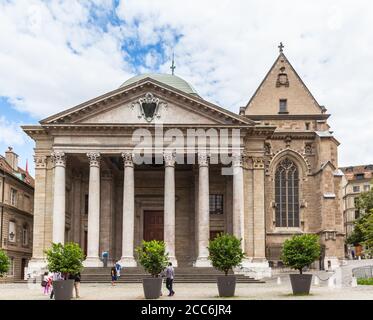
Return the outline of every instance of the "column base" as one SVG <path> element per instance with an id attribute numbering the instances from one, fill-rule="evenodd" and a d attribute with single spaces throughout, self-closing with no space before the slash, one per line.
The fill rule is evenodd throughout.
<path id="1" fill-rule="evenodd" d="M 169 257 L 169 262 L 171 262 L 173 267 L 177 267 L 178 265 L 176 257 L 170 256 Z"/>
<path id="2" fill-rule="evenodd" d="M 193 266 L 196 267 L 212 267 L 211 261 L 206 257 L 198 257 L 196 261 L 194 262 Z"/>
<path id="3" fill-rule="evenodd" d="M 103 267 L 103 262 L 97 257 L 87 257 L 85 261 L 83 261 L 83 266 L 87 268 L 98 267 Z"/>
<path id="4" fill-rule="evenodd" d="M 119 264 L 123 267 L 137 267 L 137 263 L 135 259 L 133 258 L 135 257 L 123 257 L 119 260 Z"/>
<path id="5" fill-rule="evenodd" d="M 42 258 L 33 258 L 29 261 L 27 269 L 27 275 L 28 279 L 33 278 L 35 278 L 41 275 L 45 272 L 48 271 L 46 259 Z"/>
<path id="6" fill-rule="evenodd" d="M 233 272 L 239 274 L 243 274 L 246 276 L 252 277 L 255 279 L 262 279 L 266 277 L 271 277 L 272 275 L 272 270 L 269 266 L 268 260 L 264 259 L 254 259 L 246 258 L 241 262 L 241 267 L 235 268 L 234 268 Z"/>

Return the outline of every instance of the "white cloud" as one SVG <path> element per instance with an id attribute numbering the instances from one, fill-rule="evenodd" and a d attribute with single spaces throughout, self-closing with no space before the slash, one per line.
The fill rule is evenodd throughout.
<path id="1" fill-rule="evenodd" d="M 369 148 L 373 134 L 372 124 L 373 118 L 373 67 L 371 63 L 373 56 L 373 30 L 370 25 L 373 20 L 373 3 L 369 1 L 355 1 L 353 5 L 348 1 L 316 1 L 299 3 L 295 1 L 189 1 L 185 2 L 140 0 L 122 1 L 117 13 L 136 29 L 146 30 L 145 34 L 153 34 L 153 37 L 163 39 L 170 27 L 182 36 L 175 47 L 176 63 L 176 73 L 192 83 L 202 96 L 236 112 L 241 106 L 246 104 L 277 56 L 277 45 L 281 40 L 286 44 L 285 53 L 312 92 L 320 103 L 325 105 L 332 115 L 330 122 L 337 138 L 341 141 L 340 154 L 340 165 L 355 164 L 373 162 L 372 154 Z M 159 68 L 164 72 L 169 72 L 169 61 Z"/>
<path id="2" fill-rule="evenodd" d="M 236 112 L 239 107 L 246 104 L 277 56 L 277 45 L 281 40 L 286 44 L 285 53 L 318 101 L 327 107 L 332 116 L 330 122 L 337 138 L 341 141 L 340 156 L 341 165 L 373 162 L 369 147 L 373 134 L 371 122 L 373 118 L 373 64 L 373 44 L 372 40 L 373 2 L 358 0 L 351 6 L 350 1 L 319 0 L 310 2 L 265 0 L 261 1 L 196 0 L 182 1 L 122 0 L 116 13 L 125 21 L 121 26 L 106 25 L 106 32 L 90 21 L 90 13 L 93 4 L 97 6 L 95 12 L 100 23 L 105 23 L 105 15 L 111 11 L 112 0 L 80 1 L 76 0 L 64 1 L 19 0 L 0 3 L 0 96 L 6 96 L 19 108 L 41 118 L 115 88 L 127 79 L 135 68 L 143 72 L 156 69 L 162 58 L 159 52 L 151 51 L 143 57 L 144 66 L 134 66 L 129 63 L 133 59 L 120 49 L 122 44 L 129 46 L 128 40 L 133 39 L 141 45 L 154 45 L 160 43 L 165 55 L 170 57 L 174 49 L 178 75 L 189 81 L 204 98 Z M 170 73 L 170 60 L 158 67 L 160 71 Z M 175 35 L 179 39 L 175 45 Z"/>
<path id="3" fill-rule="evenodd" d="M 14 145 L 21 146 L 25 144 L 25 136 L 21 128 L 19 123 L 11 122 L 7 120 L 4 116 L 0 116 L 0 145 L 3 144 L 8 144 L 8 146 L 12 146 Z"/>

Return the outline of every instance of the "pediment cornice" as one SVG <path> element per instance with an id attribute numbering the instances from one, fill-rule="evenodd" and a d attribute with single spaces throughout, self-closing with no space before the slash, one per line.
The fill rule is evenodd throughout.
<path id="1" fill-rule="evenodd" d="M 189 109 L 204 115 L 210 118 L 215 119 L 216 123 L 249 126 L 254 126 L 255 122 L 242 116 L 238 115 L 198 97 L 186 93 L 150 78 L 146 78 L 141 81 L 112 91 L 96 98 L 59 113 L 40 121 L 40 125 L 65 124 L 76 124 L 81 120 L 91 116 L 129 102 L 150 91 L 157 95 L 161 96 L 164 100 L 171 101 L 184 106 Z"/>

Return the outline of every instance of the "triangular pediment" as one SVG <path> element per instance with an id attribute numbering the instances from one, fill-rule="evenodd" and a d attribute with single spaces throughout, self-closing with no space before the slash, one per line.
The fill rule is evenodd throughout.
<path id="1" fill-rule="evenodd" d="M 136 83 L 118 89 L 57 114 L 41 121 L 41 124 L 123 124 L 141 124 L 162 123 L 166 125 L 179 124 L 218 125 L 254 125 L 254 122 L 195 96 L 180 91 L 167 85 L 150 78 L 146 78 Z"/>
<path id="2" fill-rule="evenodd" d="M 248 103 L 245 110 L 245 115 L 276 115 L 280 113 L 279 105 L 280 100 L 287 100 L 287 113 L 290 115 L 310 115 L 321 114 L 326 111 L 324 107 L 320 106 L 291 64 L 283 53 L 280 54 L 273 65 L 256 91 Z"/>

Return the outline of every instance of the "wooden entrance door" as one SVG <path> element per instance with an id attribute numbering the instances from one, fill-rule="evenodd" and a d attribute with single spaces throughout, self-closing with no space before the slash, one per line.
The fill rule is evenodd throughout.
<path id="1" fill-rule="evenodd" d="M 144 211 L 144 233 L 143 237 L 145 241 L 155 240 L 162 241 L 164 240 L 164 212 L 162 211 Z"/>

